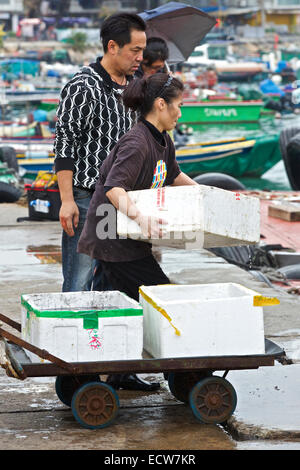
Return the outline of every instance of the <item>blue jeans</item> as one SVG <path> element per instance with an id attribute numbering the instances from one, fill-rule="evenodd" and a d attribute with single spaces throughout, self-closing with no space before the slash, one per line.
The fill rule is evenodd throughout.
<path id="1" fill-rule="evenodd" d="M 91 192 L 75 188 L 73 190 L 75 203 L 77 204 L 79 211 L 79 222 L 77 228 L 74 227 L 75 235 L 72 237 L 68 236 L 63 230 L 62 241 L 62 264 L 63 278 L 64 278 L 62 290 L 64 292 L 70 292 L 87 291 L 91 290 L 93 275 L 96 264 L 96 260 L 94 260 L 87 255 L 83 254 L 77 252 L 77 245 L 85 222 L 90 201 L 92 196 Z"/>

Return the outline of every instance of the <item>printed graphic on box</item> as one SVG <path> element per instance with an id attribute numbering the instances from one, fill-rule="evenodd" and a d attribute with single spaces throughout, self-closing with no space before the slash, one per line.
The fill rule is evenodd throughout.
<path id="1" fill-rule="evenodd" d="M 88 343 L 91 349 L 93 350 L 97 350 L 101 348 L 102 346 L 102 341 L 100 341 L 100 337 L 99 332 L 97 329 L 89 329 L 87 330 L 89 337 L 89 341 Z"/>

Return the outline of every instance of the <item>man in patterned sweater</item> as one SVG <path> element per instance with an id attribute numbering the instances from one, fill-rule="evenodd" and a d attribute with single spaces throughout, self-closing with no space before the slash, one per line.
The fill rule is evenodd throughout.
<path id="1" fill-rule="evenodd" d="M 86 255 L 77 253 L 77 245 L 84 223 L 101 165 L 121 136 L 128 132 L 136 121 L 136 115 L 124 107 L 120 98 L 122 92 L 141 64 L 146 43 L 146 25 L 138 15 L 123 13 L 113 15 L 105 20 L 101 29 L 104 56 L 88 66 L 83 67 L 63 88 L 57 114 L 56 134 L 54 147 L 55 153 L 55 165 L 62 203 L 60 211 L 60 221 L 63 229 L 62 244 L 63 292 L 91 290 L 96 262 Z M 101 271 L 98 265 L 97 272 Z"/>

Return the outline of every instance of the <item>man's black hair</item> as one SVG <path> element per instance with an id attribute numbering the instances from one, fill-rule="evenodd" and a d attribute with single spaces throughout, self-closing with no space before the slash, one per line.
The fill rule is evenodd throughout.
<path id="1" fill-rule="evenodd" d="M 167 60 L 169 56 L 169 52 L 167 44 L 162 38 L 156 37 L 152 37 L 147 40 L 147 44 L 143 54 L 143 58 L 145 65 L 150 66 L 151 66 L 155 61 L 160 60 L 165 62 Z"/>
<path id="2" fill-rule="evenodd" d="M 108 44 L 110 40 L 114 40 L 120 48 L 131 42 L 131 31 L 134 30 L 142 31 L 146 31 L 146 24 L 142 18 L 138 15 L 129 13 L 116 13 L 107 18 L 103 23 L 101 29 L 100 36 L 102 41 L 104 52 L 106 53 L 108 49 Z"/>

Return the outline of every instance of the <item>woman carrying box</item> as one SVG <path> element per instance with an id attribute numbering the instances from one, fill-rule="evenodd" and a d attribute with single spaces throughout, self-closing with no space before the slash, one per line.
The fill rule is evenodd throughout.
<path id="1" fill-rule="evenodd" d="M 138 300 L 140 285 L 149 285 L 166 284 L 170 282 L 153 256 L 150 243 L 131 239 L 120 239 L 116 233 L 116 209 L 123 212 L 140 226 L 143 234 L 147 238 L 163 237 L 164 220 L 158 218 L 147 216 L 140 212 L 127 194 L 128 191 L 158 188 L 168 185 L 176 186 L 197 184 L 180 170 L 176 161 L 174 145 L 167 131 L 173 130 L 181 114 L 180 108 L 182 103 L 183 83 L 169 74 L 161 73 L 132 81 L 124 92 L 122 98 L 126 107 L 139 112 L 140 120 L 133 128 L 120 139 L 101 167 L 100 175 L 89 208 L 85 225 L 78 246 L 78 251 L 101 261 L 105 273 L 112 287 Z"/>

